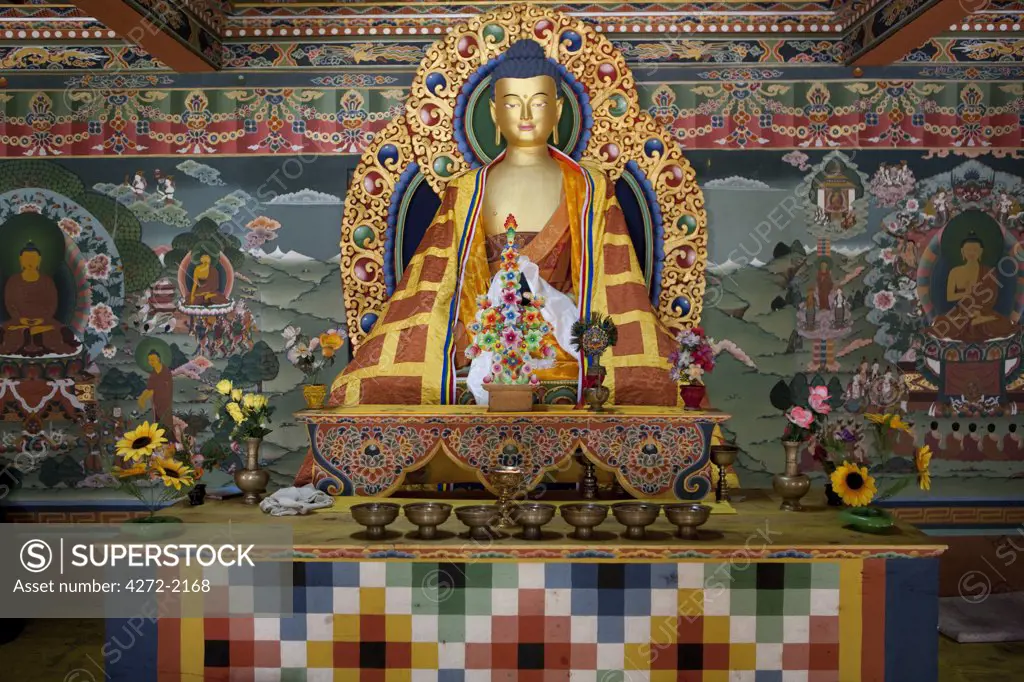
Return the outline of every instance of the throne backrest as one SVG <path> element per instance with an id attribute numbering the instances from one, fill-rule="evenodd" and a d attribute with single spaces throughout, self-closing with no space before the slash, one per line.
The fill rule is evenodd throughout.
<path id="1" fill-rule="evenodd" d="M 432 220 L 447 182 L 459 172 L 489 163 L 500 153 L 489 112 L 490 75 L 510 44 L 524 38 L 535 39 L 561 68 L 565 101 L 559 126 L 559 148 L 574 159 L 597 163 L 612 179 L 655 308 L 670 330 L 699 324 L 707 252 L 706 217 L 703 198 L 693 170 L 672 138 L 640 107 L 633 78 L 621 55 L 606 38 L 583 22 L 542 8 L 523 5 L 495 11 L 452 29 L 447 36 L 430 47 L 413 81 L 404 114 L 379 131 L 355 169 L 345 200 L 340 259 L 349 333 L 355 347 L 368 333 Z"/>

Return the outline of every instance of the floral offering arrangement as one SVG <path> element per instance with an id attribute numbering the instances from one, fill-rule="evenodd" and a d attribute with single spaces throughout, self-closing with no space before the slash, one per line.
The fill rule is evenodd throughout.
<path id="1" fill-rule="evenodd" d="M 169 443 L 165 435 L 165 430 L 155 423 L 143 422 L 134 429 L 127 431 L 115 446 L 116 459 L 111 472 L 119 487 L 130 494 L 144 504 L 151 517 L 166 503 L 181 497 L 194 485 L 199 475 L 190 465 L 190 455 L 185 448 L 179 449 Z"/>
<path id="2" fill-rule="evenodd" d="M 466 351 L 467 358 L 474 359 L 484 352 L 493 352 L 493 362 L 490 372 L 484 379 L 485 384 L 523 385 L 540 383 L 533 371 L 554 358 L 555 350 L 549 334 L 553 331 L 540 312 L 545 303 L 543 297 L 521 292 L 521 278 L 518 264 L 519 254 L 515 241 L 517 224 L 511 213 L 506 219 L 507 243 L 502 252 L 501 268 L 497 275 L 502 280 L 501 303 L 495 306 L 486 294 L 478 297 L 476 319 L 468 328 L 474 339 Z"/>
<path id="3" fill-rule="evenodd" d="M 301 328 L 289 326 L 282 332 L 289 362 L 303 373 L 308 384 L 317 384 L 320 371 L 326 366 L 333 365 L 336 352 L 343 346 L 348 336 L 340 329 L 330 329 L 319 335 L 310 337 L 301 333 Z"/>
<path id="4" fill-rule="evenodd" d="M 668 360 L 671 366 L 670 375 L 673 381 L 685 384 L 703 384 L 702 378 L 704 374 L 713 370 L 715 365 L 715 356 L 713 346 L 714 340 L 707 337 L 701 327 L 680 331 L 676 339 L 678 346 L 676 350 L 669 354 Z"/>
<path id="5" fill-rule="evenodd" d="M 259 393 L 245 393 L 239 388 L 234 387 L 231 381 L 224 379 L 217 383 L 216 390 L 220 397 L 218 402 L 214 424 L 218 428 L 231 427 L 231 439 L 238 441 L 252 438 L 261 439 L 272 431 L 268 425 L 274 408 L 270 405 L 266 395 Z"/>
<path id="6" fill-rule="evenodd" d="M 872 465 L 862 451 L 857 457 L 844 457 L 838 466 L 831 462 L 831 457 L 841 453 L 835 449 L 836 443 L 845 441 L 846 449 L 855 453 L 862 437 L 860 430 L 855 427 L 843 427 L 830 439 L 820 439 L 821 446 L 829 453 L 823 462 L 830 477 L 834 492 L 849 506 L 861 507 L 890 498 L 905 488 L 912 481 L 916 480 L 921 490 L 930 491 L 930 464 L 932 453 L 928 445 L 915 447 L 913 458 L 913 472 L 901 475 L 884 489 L 879 491 L 877 480 L 873 474 L 884 468 L 892 456 L 892 441 L 902 433 L 913 434 L 911 426 L 897 414 L 865 414 L 865 418 L 871 430 L 879 461 Z"/>
<path id="7" fill-rule="evenodd" d="M 792 441 L 805 442 L 817 436 L 823 429 L 828 415 L 832 410 L 829 393 L 827 386 L 815 386 L 810 388 L 806 404 L 793 404 L 785 413 L 787 423 L 782 437 L 782 441 Z"/>

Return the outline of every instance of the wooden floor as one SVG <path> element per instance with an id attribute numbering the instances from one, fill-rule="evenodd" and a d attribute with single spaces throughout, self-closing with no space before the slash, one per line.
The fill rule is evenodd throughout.
<path id="1" fill-rule="evenodd" d="M 30 682 L 102 682 L 106 679 L 95 663 L 102 663 L 101 649 L 104 643 L 103 620 L 62 620 L 30 621 L 24 632 L 17 640 L 0 646 L 0 658 L 3 668 L 2 679 Z M 1024 669 L 1024 643 L 998 644 L 960 644 L 940 637 L 939 655 L 940 661 L 940 682 L 984 682 L 1019 679 L 1020 670 Z"/>

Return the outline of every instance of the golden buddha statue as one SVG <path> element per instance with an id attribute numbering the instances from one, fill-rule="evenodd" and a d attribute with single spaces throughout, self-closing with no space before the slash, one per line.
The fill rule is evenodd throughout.
<path id="1" fill-rule="evenodd" d="M 579 164 L 547 143 L 555 131 L 562 108 L 559 68 L 532 39 L 515 42 L 493 71 L 490 111 L 498 133 L 506 142 L 506 150 L 490 164 L 454 177 L 447 186 L 439 209 L 376 323 L 345 370 L 333 381 L 331 405 L 384 404 L 449 404 L 455 401 L 455 372 L 468 363 L 463 352 L 471 341 L 465 330 L 475 317 L 477 296 L 486 293 L 497 270 L 505 240 L 504 221 L 510 213 L 517 220 L 521 270 L 531 291 L 546 297 L 545 316 L 552 324 L 558 352 L 554 366 L 538 372 L 541 379 L 575 379 L 579 388 L 586 371 L 569 342 L 572 322 L 595 312 L 609 314 L 619 329 L 619 342 L 602 360 L 614 404 L 677 405 L 679 391 L 669 377 L 667 358 L 675 342 L 654 311 L 612 183 L 599 169 L 587 163 Z M 480 404 L 487 400 L 479 381 L 485 372 L 470 368 L 467 384 Z"/>
<path id="2" fill-rule="evenodd" d="M 1001 287 L 996 270 L 981 263 L 984 250 L 983 242 L 977 236 L 969 236 L 962 241 L 960 251 L 963 263 L 951 269 L 947 277 L 946 290 L 946 300 L 954 306 L 949 312 L 936 318 L 927 333 L 939 338 L 970 342 L 976 342 L 1003 338 L 1013 335 L 1019 328 L 1019 320 L 1006 317 L 995 310 Z"/>
<path id="3" fill-rule="evenodd" d="M 81 344 L 72 331 L 56 318 L 60 302 L 58 289 L 53 278 L 40 270 L 43 256 L 39 249 L 30 242 L 23 247 L 18 259 L 21 272 L 9 277 L 4 285 L 3 300 L 9 319 L 0 326 L 0 355 L 18 357 L 65 357 L 77 354 L 81 349 Z"/>

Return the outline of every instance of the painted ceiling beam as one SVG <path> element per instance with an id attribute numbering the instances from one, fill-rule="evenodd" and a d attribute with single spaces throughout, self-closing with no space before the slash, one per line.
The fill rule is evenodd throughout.
<path id="1" fill-rule="evenodd" d="M 171 3 L 154 3 L 148 0 L 137 2 L 130 0 L 73 0 L 74 5 L 82 12 L 99 21 L 126 40 L 138 46 L 176 72 L 185 73 L 212 72 L 219 69 L 221 42 L 215 32 L 188 12 Z"/>
<path id="2" fill-rule="evenodd" d="M 959 22 L 971 13 L 972 0 L 912 0 L 904 3 L 881 2 L 853 27 L 847 40 L 849 49 L 847 63 L 854 66 L 885 66 L 899 60 L 909 52 Z"/>

